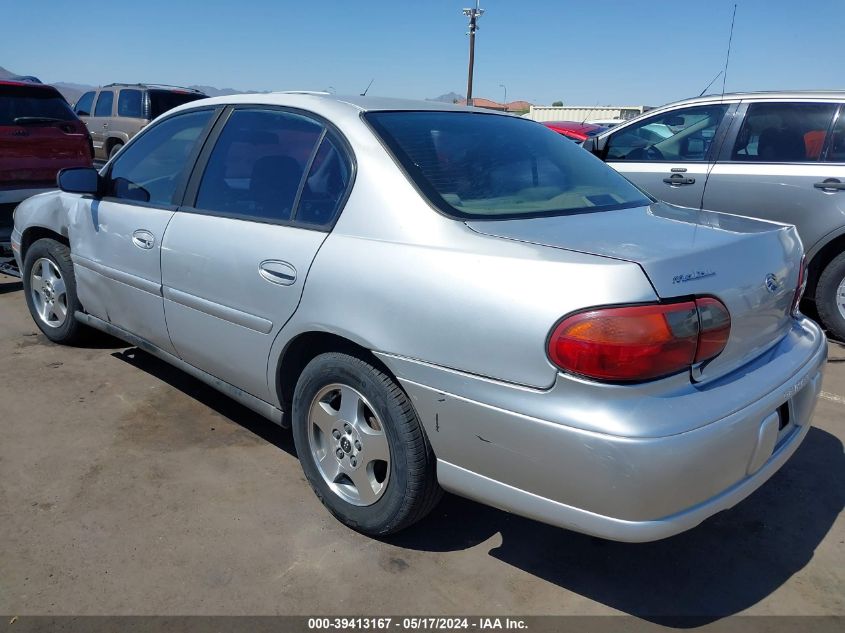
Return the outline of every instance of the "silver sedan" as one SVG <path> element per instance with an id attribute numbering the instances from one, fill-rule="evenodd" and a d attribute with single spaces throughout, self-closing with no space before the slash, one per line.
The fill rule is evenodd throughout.
<path id="1" fill-rule="evenodd" d="M 38 328 L 55 343 L 76 343 L 93 328 L 110 333 L 183 369 L 292 431 L 303 469 L 317 496 L 338 519 L 364 534 L 383 535 L 403 529 L 428 513 L 444 489 L 545 522 L 612 539 L 644 542 L 675 534 L 742 500 L 781 467 L 805 437 L 819 392 L 826 349 L 824 333 L 796 310 L 805 283 L 801 242 L 792 226 L 659 204 L 593 156 L 538 124 L 511 116 L 438 104 L 302 93 L 211 98 L 177 108 L 152 123 L 101 170 L 69 169 L 59 174 L 60 191 L 29 198 L 16 209 L 13 248 L 23 274 L 26 300 Z"/>

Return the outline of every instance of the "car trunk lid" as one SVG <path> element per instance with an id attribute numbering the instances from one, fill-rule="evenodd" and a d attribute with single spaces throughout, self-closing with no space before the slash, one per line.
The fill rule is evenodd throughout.
<path id="1" fill-rule="evenodd" d="M 692 296 L 714 296 L 725 304 L 731 315 L 731 331 L 727 346 L 717 358 L 692 369 L 692 379 L 700 382 L 721 376 L 758 356 L 782 338 L 790 326 L 792 304 L 798 280 L 803 250 L 795 228 L 744 217 L 678 207 L 658 203 L 651 206 L 544 218 L 468 221 L 467 225 L 478 233 L 634 262 L 642 268 L 662 301 Z"/>

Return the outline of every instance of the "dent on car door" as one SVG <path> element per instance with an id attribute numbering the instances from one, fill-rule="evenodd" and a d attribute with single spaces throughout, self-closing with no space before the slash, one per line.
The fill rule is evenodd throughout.
<path id="1" fill-rule="evenodd" d="M 696 208 L 700 206 L 711 160 L 721 137 L 720 129 L 726 114 L 735 104 L 717 103 L 685 107 L 664 112 L 620 128 L 608 136 L 605 159 L 607 163 L 656 198 L 675 204 Z"/>
<path id="2" fill-rule="evenodd" d="M 816 186 L 827 179 L 838 179 L 845 182 L 845 166 L 822 160 L 823 149 L 829 144 L 830 130 L 837 107 L 835 103 L 767 101 L 742 104 L 708 182 L 703 201 L 705 208 L 772 220 L 796 225 L 805 248 L 810 252 L 819 240 L 842 225 L 844 203 L 840 195 Z"/>
<path id="3" fill-rule="evenodd" d="M 164 350 L 175 353 L 167 333 L 161 289 L 161 240 L 176 208 L 174 203 L 183 188 L 187 172 L 196 156 L 199 142 L 214 113 L 209 109 L 168 117 L 146 131 L 116 159 L 105 176 L 104 195 L 101 199 L 79 198 L 71 211 L 69 234 L 79 297 L 88 312 L 151 342 Z"/>
<path id="4" fill-rule="evenodd" d="M 298 306 L 308 270 L 338 212 L 350 179 L 350 162 L 340 140 L 314 119 L 279 109 L 247 107 L 232 110 L 226 121 L 221 120 L 207 143 L 185 197 L 188 205 L 175 214 L 166 232 L 162 261 L 165 310 L 170 336 L 181 359 L 253 395 L 271 402 L 275 399 L 267 380 L 267 365 L 271 343 Z"/>

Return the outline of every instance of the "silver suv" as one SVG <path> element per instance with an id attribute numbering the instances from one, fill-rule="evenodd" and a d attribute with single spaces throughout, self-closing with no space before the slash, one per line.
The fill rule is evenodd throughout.
<path id="1" fill-rule="evenodd" d="M 731 94 L 702 97 L 665 105 L 585 142 L 586 147 L 656 198 L 680 205 L 746 215 L 797 225 L 807 255 L 808 269 L 807 298 L 815 302 L 821 323 L 840 340 L 845 340 L 845 91 Z"/>

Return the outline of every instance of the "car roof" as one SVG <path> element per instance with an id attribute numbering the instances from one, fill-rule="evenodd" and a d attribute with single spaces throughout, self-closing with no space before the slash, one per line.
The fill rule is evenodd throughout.
<path id="1" fill-rule="evenodd" d="M 800 91 L 770 91 L 748 92 L 739 92 L 720 94 L 713 94 L 685 99 L 670 103 L 663 107 L 685 104 L 708 103 L 724 99 L 735 100 L 768 99 L 800 99 L 845 100 L 845 90 L 802 90 Z"/>
<path id="2" fill-rule="evenodd" d="M 56 88 L 48 84 L 38 83 L 29 81 L 9 80 L 0 80 L 0 85 L 26 88 L 33 89 L 43 89 L 58 92 Z"/>
<path id="3" fill-rule="evenodd" d="M 357 113 L 373 111 L 441 111 L 474 112 L 504 116 L 513 116 L 513 115 L 486 109 L 426 100 L 411 100 L 377 96 L 341 95 L 312 91 L 282 91 L 284 92 L 252 93 L 219 96 L 193 102 L 178 109 L 187 109 L 204 105 L 248 104 L 299 107 L 306 109 L 324 109 L 353 111 Z"/>

